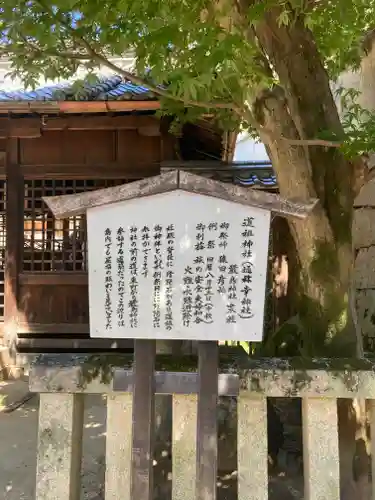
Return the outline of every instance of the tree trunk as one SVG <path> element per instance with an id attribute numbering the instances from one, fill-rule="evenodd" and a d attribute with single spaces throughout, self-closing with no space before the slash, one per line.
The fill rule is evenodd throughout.
<path id="1" fill-rule="evenodd" d="M 277 176 L 280 193 L 283 197 L 307 199 L 316 196 L 320 201 L 313 214 L 306 220 L 289 222 L 298 253 L 301 277 L 298 309 L 301 322 L 302 353 L 307 356 L 319 355 L 336 357 L 356 355 L 356 336 L 349 304 L 353 267 L 353 254 L 351 233 L 354 191 L 353 165 L 347 161 L 338 149 L 314 146 L 292 145 L 287 139 L 295 140 L 316 139 L 322 131 L 333 133 L 339 139 L 343 134 L 337 109 L 331 91 L 328 77 L 311 33 L 305 26 L 302 18 L 296 17 L 287 26 L 279 22 L 280 9 L 276 7 L 269 10 L 263 21 L 256 24 L 253 32 L 270 65 L 279 77 L 280 86 L 260 94 L 254 102 L 253 109 L 260 138 L 266 146 Z M 347 479 L 359 499 L 365 498 L 359 485 L 368 482 L 368 464 L 366 452 L 356 439 L 357 422 L 353 422 L 352 404 L 348 401 L 339 401 L 340 427 L 340 461 L 342 484 L 342 492 L 348 492 Z M 353 464 L 361 464 L 356 470 L 356 484 L 353 480 Z M 242 8 L 249 1 L 242 0 Z"/>
<path id="2" fill-rule="evenodd" d="M 303 352 L 307 355 L 327 355 L 327 349 L 332 341 L 340 340 L 340 350 L 344 343 L 349 345 L 349 355 L 355 352 L 355 341 L 354 330 L 348 327 L 346 319 L 353 258 L 350 237 L 348 242 L 336 240 L 328 214 L 321 201 L 313 214 L 307 219 L 303 221 L 292 220 L 289 222 L 298 252 L 301 271 L 301 289 L 299 309 L 304 333 L 304 341 Z M 290 145 L 283 139 L 270 140 L 270 133 L 274 137 L 287 137 L 293 139 L 299 139 L 298 132 L 288 111 L 287 103 L 280 89 L 276 89 L 271 93 L 265 93 L 255 102 L 256 115 L 262 126 L 268 129 L 266 134 L 259 128 L 261 139 L 266 145 L 276 173 L 281 195 L 287 198 L 297 198 L 306 199 L 318 196 L 312 177 L 312 166 L 308 151 L 303 147 Z"/>
<path id="3" fill-rule="evenodd" d="M 320 202 L 313 215 L 303 222 L 290 222 L 291 229 L 295 239 L 302 272 L 302 290 L 300 309 L 306 319 L 304 326 L 307 332 L 305 349 L 310 355 L 327 353 L 327 345 L 337 338 L 343 341 L 343 333 L 355 333 L 351 327 L 347 328 L 350 317 L 348 313 L 348 294 L 351 283 L 353 260 L 351 233 L 353 197 L 351 166 L 337 149 L 332 148 L 292 146 L 281 137 L 292 139 L 306 139 L 317 138 L 322 130 L 330 131 L 340 138 L 343 134 L 339 117 L 331 91 L 328 77 L 310 32 L 298 18 L 288 26 L 278 23 L 279 9 L 273 9 L 266 16 L 265 20 L 256 27 L 256 35 L 278 76 L 283 89 L 264 94 L 255 102 L 255 110 L 261 136 L 269 151 L 277 176 L 281 195 L 287 197 L 318 197 Z M 351 350 L 355 353 L 355 338 L 353 334 Z"/>

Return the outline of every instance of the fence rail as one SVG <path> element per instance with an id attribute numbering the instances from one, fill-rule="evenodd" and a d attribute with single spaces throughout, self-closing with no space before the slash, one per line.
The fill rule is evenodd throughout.
<path id="1" fill-rule="evenodd" d="M 304 479 L 306 500 L 340 500 L 340 476 L 337 398 L 357 398 L 375 400 L 375 366 L 371 361 L 329 360 L 259 360 L 226 358 L 221 360 L 218 380 L 219 396 L 237 396 L 237 424 L 238 500 L 266 500 L 268 496 L 267 397 L 302 397 Z M 78 500 L 80 496 L 80 477 L 82 446 L 84 399 L 86 394 L 102 394 L 107 396 L 106 471 L 105 500 L 144 500 L 143 496 L 135 498 L 131 486 L 134 474 L 143 475 L 147 490 L 148 472 L 137 463 L 137 444 L 133 440 L 134 419 L 132 415 L 133 399 L 133 382 L 132 359 L 127 356 L 41 355 L 36 360 L 30 372 L 30 390 L 40 393 L 36 495 L 37 500 Z M 171 360 L 163 356 L 156 356 L 154 385 L 156 394 L 172 394 L 173 408 L 172 441 L 172 500 L 211 500 L 215 498 L 216 478 L 210 477 L 210 455 L 216 467 L 217 441 L 207 441 L 207 415 L 198 412 L 200 396 L 196 360 Z M 375 435 L 375 412 L 373 410 L 370 420 L 371 432 Z"/>

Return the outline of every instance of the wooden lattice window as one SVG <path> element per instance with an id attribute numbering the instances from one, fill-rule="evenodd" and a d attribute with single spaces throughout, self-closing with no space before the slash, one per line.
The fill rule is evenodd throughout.
<path id="1" fill-rule="evenodd" d="M 24 217 L 24 242 L 23 271 L 32 272 L 70 271 L 81 272 L 87 270 L 86 220 L 84 216 L 77 216 L 66 219 L 55 219 L 43 201 L 41 197 L 80 193 L 91 190 L 117 185 L 126 182 L 122 180 L 74 180 L 25 180 Z"/>

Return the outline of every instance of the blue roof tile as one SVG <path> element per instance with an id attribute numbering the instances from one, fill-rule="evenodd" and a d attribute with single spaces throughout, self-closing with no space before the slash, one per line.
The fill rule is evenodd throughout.
<path id="1" fill-rule="evenodd" d="M 246 187 L 259 186 L 264 188 L 268 188 L 277 187 L 277 183 L 276 176 L 271 173 L 268 178 L 255 175 L 251 175 L 247 178 L 244 177 L 240 178 L 235 175 L 235 181 L 241 185 Z"/>
<path id="2" fill-rule="evenodd" d="M 12 101 L 97 101 L 134 99 L 135 100 L 148 100 L 155 99 L 153 93 L 143 86 L 138 86 L 128 81 L 124 81 L 122 77 L 118 75 L 108 77 L 102 77 L 96 84 L 92 85 L 87 84 L 82 88 L 77 91 L 74 86 L 74 81 L 62 84 L 50 85 L 33 90 L 9 90 L 5 88 L 0 88 L 0 102 Z"/>
<path id="3" fill-rule="evenodd" d="M 248 165 L 233 164 L 233 171 L 230 169 L 217 172 L 218 177 L 221 181 L 235 183 L 247 187 L 259 187 L 265 189 L 277 188 L 277 181 L 271 162 L 263 162 L 259 165 L 249 162 Z"/>
<path id="4" fill-rule="evenodd" d="M 256 166 L 254 165 L 246 169 L 243 174 L 237 171 L 235 177 L 236 182 L 244 186 L 253 186 L 272 187 L 277 185 L 277 180 L 272 167 L 272 163 L 268 163 L 261 166 Z"/>

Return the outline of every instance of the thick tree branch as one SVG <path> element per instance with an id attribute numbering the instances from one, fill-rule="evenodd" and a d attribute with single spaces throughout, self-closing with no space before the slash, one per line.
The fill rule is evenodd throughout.
<path id="1" fill-rule="evenodd" d="M 49 55 L 53 57 L 56 57 L 73 60 L 90 60 L 93 58 L 87 54 L 73 52 L 65 51 L 56 51 L 52 49 L 46 48 L 42 49 L 29 40 L 22 33 L 18 32 L 18 34 L 25 44 L 29 46 L 34 52 L 42 55 L 45 54 Z"/>
<path id="2" fill-rule="evenodd" d="M 253 128 L 253 129 L 258 131 L 259 135 L 271 141 L 279 140 L 291 146 L 319 146 L 327 148 L 340 148 L 343 143 L 338 141 L 333 141 L 322 139 L 303 139 L 291 138 L 280 135 L 275 134 L 275 132 L 265 126 L 266 125 L 261 124 L 250 110 L 246 111 L 245 118 L 248 122 Z M 268 92 L 269 96 L 272 94 L 274 99 L 278 99 L 274 92 Z M 282 101 L 285 99 L 281 99 Z"/>
<path id="3" fill-rule="evenodd" d="M 340 142 L 331 141 L 320 139 L 292 139 L 281 137 L 281 141 L 282 140 L 286 141 L 289 145 L 294 146 L 292 145 L 311 146 L 320 146 L 330 148 L 338 148 L 343 144 Z"/>

